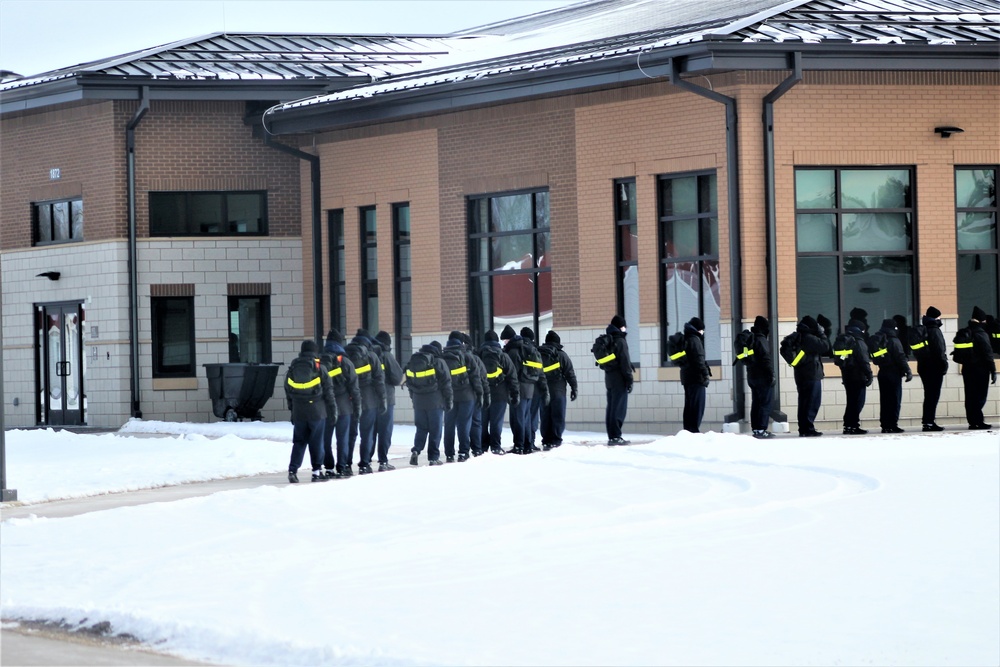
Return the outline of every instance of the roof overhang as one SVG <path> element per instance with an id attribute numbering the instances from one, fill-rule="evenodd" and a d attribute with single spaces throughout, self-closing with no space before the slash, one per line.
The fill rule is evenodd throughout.
<path id="1" fill-rule="evenodd" d="M 791 70 L 793 53 L 801 54 L 802 70 L 917 71 L 997 71 L 999 53 L 996 43 L 941 44 L 869 44 L 825 42 L 745 43 L 706 40 L 682 45 L 629 52 L 602 58 L 533 69 L 516 70 L 487 76 L 406 88 L 405 81 L 399 81 L 399 89 L 366 96 L 355 96 L 331 100 L 308 100 L 274 109 L 266 114 L 267 130 L 276 135 L 331 130 L 450 112 L 486 105 L 515 102 L 541 97 L 576 93 L 623 85 L 632 85 L 660 78 L 669 80 L 674 59 L 681 75 L 703 75 L 742 70 Z"/>

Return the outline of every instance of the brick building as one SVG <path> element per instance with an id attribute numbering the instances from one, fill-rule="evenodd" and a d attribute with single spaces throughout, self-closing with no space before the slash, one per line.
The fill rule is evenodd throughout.
<path id="1" fill-rule="evenodd" d="M 489 328 L 532 326 L 540 338 L 555 328 L 577 366 L 582 392 L 567 414 L 573 428 L 603 431 L 604 379 L 591 362 L 590 344 L 616 312 L 626 316 L 639 380 L 629 402 L 628 431 L 677 431 L 683 399 L 678 372 L 666 359 L 665 338 L 695 314 L 706 321 L 706 347 L 713 369 L 705 428 L 740 427 L 748 404 L 741 368 L 732 366 L 731 340 L 760 313 L 771 319 L 776 343 L 802 315 L 824 313 L 840 328 L 852 307 L 864 306 L 873 325 L 897 313 L 914 323 L 930 304 L 942 310 L 948 341 L 974 305 L 1000 312 L 995 184 L 1000 155 L 999 16 L 989 3 L 966 0 L 883 1 L 877 9 L 848 2 L 608 2 L 589 2 L 476 29 L 422 48 L 420 61 L 365 80 L 330 75 L 309 91 L 276 93 L 257 80 L 253 97 L 236 99 L 218 80 L 187 82 L 147 75 L 149 112 L 139 117 L 141 85 L 131 80 L 132 99 L 82 97 L 18 108 L 9 83 L 0 88 L 4 144 L 2 218 L 5 419 L 11 426 L 53 422 L 44 401 L 47 308 L 79 317 L 91 425 L 117 425 L 140 407 L 145 418 L 211 420 L 202 364 L 231 359 L 228 336 L 242 296 L 271 314 L 259 319 L 274 361 L 287 361 L 301 336 L 322 336 L 328 328 L 388 330 L 402 359 L 412 347 L 463 328 L 479 340 Z M 167 207 L 196 193 L 267 193 L 267 235 L 150 233 L 150 202 Z M 25 233 L 30 210 L 84 198 L 87 231 L 79 243 L 41 242 Z M 176 307 L 192 321 L 192 332 L 167 331 L 195 363 L 176 377 L 161 377 L 153 360 L 164 351 L 154 332 L 156 302 Z M 136 119 L 134 210 L 137 252 L 134 308 L 128 308 L 129 194 L 125 128 Z M 938 412 L 945 424 L 964 424 L 961 376 L 951 367 Z M 839 427 L 844 398 L 838 371 L 829 363 L 820 421 Z M 905 384 L 902 425 L 920 423 L 921 384 Z M 780 361 L 779 409 L 794 414 L 796 387 Z M 877 394 L 871 393 L 862 419 L 877 418 Z M 1000 399 L 994 390 L 986 415 L 1000 415 Z M 281 417 L 283 406 L 272 400 L 264 417 Z M 311 80 L 289 76 L 288 89 Z M 408 419 L 405 396 L 396 418 Z M 36 276 L 60 270 L 59 281 Z M 161 85 L 174 97 L 154 96 Z"/>

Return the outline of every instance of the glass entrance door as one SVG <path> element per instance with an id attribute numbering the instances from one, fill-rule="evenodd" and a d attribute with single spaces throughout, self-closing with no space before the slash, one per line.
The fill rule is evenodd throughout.
<path id="1" fill-rule="evenodd" d="M 38 334 L 39 386 L 39 423 L 51 425 L 82 425 L 86 423 L 86 402 L 84 392 L 84 374 L 83 336 L 84 314 L 82 303 L 45 304 L 38 306 L 37 314 L 39 321 Z"/>

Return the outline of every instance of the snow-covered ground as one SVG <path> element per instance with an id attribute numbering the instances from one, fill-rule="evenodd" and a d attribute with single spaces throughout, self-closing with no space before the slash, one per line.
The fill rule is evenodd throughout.
<path id="1" fill-rule="evenodd" d="M 587 446 L 601 436 L 574 432 L 560 449 L 525 457 L 491 455 L 436 468 L 401 465 L 396 471 L 319 484 L 264 486 L 178 501 L 120 508 L 67 518 L 14 518 L 3 521 L 0 548 L 0 605 L 4 619 L 50 619 L 85 625 L 106 621 L 159 649 L 189 658 L 236 665 L 458 664 L 497 665 L 1000 665 L 1000 434 L 994 431 L 759 441 L 739 434 L 682 434 L 628 447 Z M 132 422 L 120 434 L 82 435 L 48 431 L 7 432 L 8 483 L 26 503 L 287 469 L 290 424 L 172 424 Z M 398 425 L 393 453 L 405 457 L 414 429 Z M 143 431 L 172 431 L 174 437 L 144 437 Z"/>

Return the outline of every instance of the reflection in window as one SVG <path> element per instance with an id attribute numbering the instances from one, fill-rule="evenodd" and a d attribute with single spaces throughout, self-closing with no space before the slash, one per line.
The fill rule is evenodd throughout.
<path id="1" fill-rule="evenodd" d="M 43 244 L 60 242 L 83 241 L 83 206 L 82 199 L 69 200 L 37 203 L 32 206 L 34 240 L 35 244 Z"/>
<path id="2" fill-rule="evenodd" d="M 374 335 L 379 329 L 379 312 L 377 237 L 377 229 L 376 208 L 372 206 L 359 209 L 361 238 L 361 287 L 362 309 L 362 326 Z"/>
<path id="3" fill-rule="evenodd" d="M 266 193 L 257 191 L 243 192 L 149 192 L 150 236 L 245 235 L 267 235 L 267 210 Z"/>
<path id="4" fill-rule="evenodd" d="M 270 327 L 269 296 L 230 296 L 228 300 L 229 322 L 229 361 L 233 363 L 271 363 Z"/>
<path id="5" fill-rule="evenodd" d="M 720 320 L 721 316 L 721 289 L 718 244 L 717 184 L 715 172 L 700 172 L 659 178 L 658 188 L 661 285 L 661 364 L 667 364 L 666 340 L 670 334 L 682 330 L 685 323 L 695 316 L 700 317 L 706 326 L 705 349 L 707 360 L 718 362 L 721 358 Z"/>
<path id="6" fill-rule="evenodd" d="M 955 174 L 957 248 L 958 252 L 958 302 L 960 323 L 971 315 L 973 307 L 978 306 L 992 314 L 1000 313 L 1000 274 L 997 269 L 1000 264 L 1000 252 L 998 246 L 996 178 L 998 167 L 957 167 Z"/>
<path id="7" fill-rule="evenodd" d="M 499 332 L 508 324 L 518 331 L 523 327 L 530 327 L 536 332 L 536 339 L 541 339 L 552 326 L 552 299 L 551 268 L 549 262 L 549 197 L 547 191 L 469 198 L 470 332 L 478 342 L 489 328 Z"/>
<path id="8" fill-rule="evenodd" d="M 194 297 L 151 297 L 153 365 L 153 377 L 158 378 L 183 377 L 195 377 Z"/>
<path id="9" fill-rule="evenodd" d="M 393 210 L 394 276 L 395 292 L 394 296 L 395 310 L 395 339 L 393 347 L 397 359 L 401 364 L 408 360 L 412 352 L 412 290 L 410 205 L 406 204 L 394 204 Z"/>
<path id="10" fill-rule="evenodd" d="M 345 257 L 344 228 L 344 217 L 342 209 L 328 211 L 328 255 L 330 279 L 330 326 L 346 335 L 347 320 L 346 313 L 346 280 Z"/>
<path id="11" fill-rule="evenodd" d="M 627 179 L 614 182 L 614 207 L 615 213 L 617 313 L 621 313 L 630 326 L 629 335 L 631 349 L 635 350 L 634 366 L 639 366 L 640 332 L 637 223 L 636 216 L 636 186 L 635 179 Z"/>
<path id="12" fill-rule="evenodd" d="M 795 178 L 798 316 L 823 314 L 832 320 L 835 332 L 841 329 L 850 310 L 858 306 L 867 311 L 870 324 L 900 313 L 912 323 L 914 315 L 914 215 L 912 193 L 912 171 L 907 168 L 801 168 L 795 170 Z"/>

